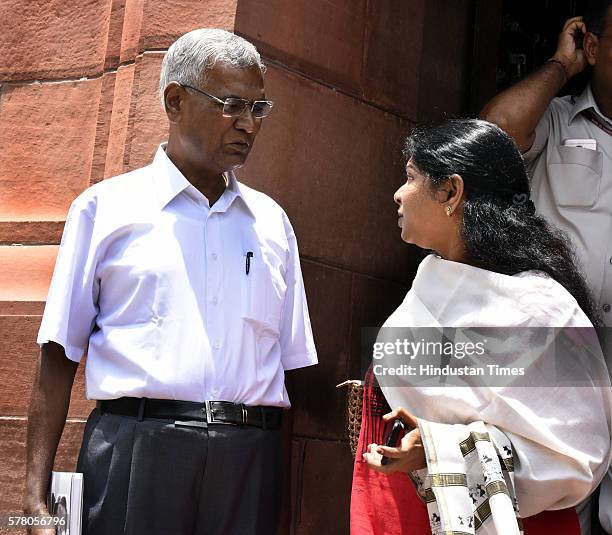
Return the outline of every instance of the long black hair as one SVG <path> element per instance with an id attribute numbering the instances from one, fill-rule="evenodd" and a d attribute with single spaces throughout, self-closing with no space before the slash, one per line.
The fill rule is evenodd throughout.
<path id="1" fill-rule="evenodd" d="M 543 271 L 566 288 L 595 326 L 601 325 L 594 301 L 578 265 L 569 239 L 565 233 L 550 224 L 542 217 L 535 214 L 535 208 L 530 198 L 530 185 L 524 161 L 513 140 L 496 125 L 478 119 L 453 119 L 436 126 L 416 128 L 406 140 L 404 154 L 420 172 L 427 176 L 433 193 L 453 174 L 461 175 L 464 183 L 463 219 L 461 233 L 470 264 L 480 268 L 509 275 L 529 270 Z"/>

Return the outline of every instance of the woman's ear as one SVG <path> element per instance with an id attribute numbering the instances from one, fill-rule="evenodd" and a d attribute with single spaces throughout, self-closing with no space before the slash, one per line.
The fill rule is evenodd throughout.
<path id="1" fill-rule="evenodd" d="M 450 216 L 458 209 L 464 194 L 464 182 L 461 176 L 457 174 L 454 174 L 448 177 L 448 178 L 438 191 L 438 199 L 443 206 L 446 214 Z"/>

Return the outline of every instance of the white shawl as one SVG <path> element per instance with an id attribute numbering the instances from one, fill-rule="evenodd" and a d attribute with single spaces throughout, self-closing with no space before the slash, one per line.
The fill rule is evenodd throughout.
<path id="1" fill-rule="evenodd" d="M 545 510 L 561 509 L 577 505 L 597 487 L 610 463 L 612 392 L 609 387 L 569 387 L 547 386 L 518 387 L 514 384 L 494 387 L 433 387 L 411 384 L 411 376 L 395 379 L 403 382 L 401 386 L 386 387 L 384 379 L 379 381 L 390 407 L 403 406 L 419 418 L 427 455 L 429 484 L 445 460 L 440 458 L 448 448 L 448 439 L 462 440 L 470 435 L 488 434 L 490 442 L 474 446 L 497 449 L 496 469 L 503 464 L 504 441 L 511 444 L 515 481 L 505 475 L 511 501 L 516 499 L 521 517 L 531 516 Z M 543 273 L 525 272 L 515 276 L 509 276 L 446 260 L 430 255 L 420 265 L 412 287 L 401 305 L 388 319 L 383 327 L 590 327 L 591 323 L 570 294 L 559 284 Z M 601 379 L 603 357 L 600 352 L 592 367 L 582 364 L 577 372 L 582 384 L 602 385 L 608 378 Z M 435 503 L 430 518 L 434 532 L 456 529 L 456 519 L 446 518 Z M 516 520 L 501 531 L 496 528 L 494 513 L 477 533 L 519 533 Z M 520 379 L 523 385 L 546 369 L 546 362 L 537 361 L 526 365 L 525 376 Z M 450 462 L 463 462 L 451 454 L 446 460 Z M 474 533 L 474 526 L 465 526 L 464 533 Z M 462 500 L 474 489 L 463 489 Z M 507 506 L 502 506 L 501 515 L 507 515 Z M 474 468 L 464 467 L 464 473 Z"/>

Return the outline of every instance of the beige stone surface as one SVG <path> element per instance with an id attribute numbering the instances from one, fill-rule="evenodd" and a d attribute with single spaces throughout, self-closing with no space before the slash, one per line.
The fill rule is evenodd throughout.
<path id="1" fill-rule="evenodd" d="M 45 302 L 56 258 L 58 247 L 53 245 L 46 246 L 0 246 L 0 301 L 24 301 Z"/>
<path id="2" fill-rule="evenodd" d="M 108 27 L 107 42 L 104 64 L 105 71 L 112 69 L 116 69 L 119 65 L 121 50 L 123 30 L 125 20 L 126 8 L 126 0 L 111 0 L 110 18 Z"/>
<path id="3" fill-rule="evenodd" d="M 0 163 L 0 220 L 63 220 L 71 202 L 89 183 L 94 147 L 101 82 L 99 78 L 85 81 L 9 86 L 3 86 L 0 102 L 0 146 L 4 147 Z"/>
<path id="4" fill-rule="evenodd" d="M 309 309 L 319 361 L 318 365 L 291 372 L 293 388 L 290 393 L 294 413 L 293 428 L 296 435 L 335 440 L 345 439 L 345 390 L 337 389 L 335 385 L 346 380 L 351 342 L 351 317 L 353 285 L 354 274 L 349 270 L 333 268 L 303 259 L 302 268 L 309 304 Z"/>
<path id="5" fill-rule="evenodd" d="M 308 77 L 345 92 L 412 121 L 439 119 L 443 113 L 460 114 L 467 103 L 467 75 L 471 72 L 467 52 L 471 45 L 471 10 L 469 0 L 458 0 L 454 2 L 434 2 L 423 0 L 389 3 L 359 0 L 321 1 L 299 0 L 288 2 L 281 0 L 243 0 L 238 3 L 236 18 L 237 31 L 257 44 L 266 57 Z"/>
<path id="6" fill-rule="evenodd" d="M 42 221 L 0 221 L 0 246 L 16 244 L 30 245 L 47 244 L 59 244 L 63 230 L 64 221 Z"/>
<path id="7" fill-rule="evenodd" d="M 3 385 L 0 389 L 0 415 L 7 416 L 27 416 L 30 395 L 39 355 L 39 346 L 35 343 L 42 316 L 38 315 L 33 316 L 23 315 L 0 315 L 0 375 L 3 379 Z M 71 402 L 69 409 L 69 417 L 86 418 L 95 405 L 86 399 L 85 389 L 84 368 L 84 359 L 77 371 L 72 391 Z"/>
<path id="8" fill-rule="evenodd" d="M 139 57 L 136 63 L 129 116 L 128 133 L 124 156 L 125 170 L 132 170 L 150 163 L 159 144 L 167 139 L 168 126 L 166 117 L 158 96 L 159 74 L 164 53 L 159 52 L 151 52 Z"/>
<path id="9" fill-rule="evenodd" d="M 165 0 L 161 2 L 157 0 L 145 0 L 140 41 L 140 50 L 166 49 L 181 35 L 194 29 L 203 27 L 224 29 L 232 31 L 234 27 L 234 22 L 237 0 Z"/>
<path id="10" fill-rule="evenodd" d="M 111 6 L 111 0 L 81 0 L 77 2 L 61 0 L 3 0 L 0 4 L 0 18 L 3 22 L 0 34 L 0 80 L 16 80 L 55 79 L 73 77 L 89 76 L 100 74 L 103 68 L 106 49 Z"/>
<path id="11" fill-rule="evenodd" d="M 348 444 L 343 442 L 316 440 L 304 440 L 298 461 L 303 465 L 298 472 L 301 485 L 298 495 L 298 505 L 294 511 L 295 535 L 336 534 L 349 534 L 350 495 L 353 461 Z"/>
<path id="12" fill-rule="evenodd" d="M 0 512 L 16 512 L 21 509 L 25 478 L 26 438 L 27 420 L 20 418 L 16 419 L 0 417 L 0 486 L 3 490 L 0 494 Z M 66 425 L 58 449 L 54 470 L 59 471 L 75 471 L 76 463 L 84 429 L 84 422 L 70 421 Z M 11 535 L 16 532 L 10 531 Z"/>
<path id="13" fill-rule="evenodd" d="M 112 111 L 110 119 L 108 143 L 104 150 L 105 156 L 105 164 L 102 177 L 106 178 L 117 175 L 122 173 L 124 169 L 125 150 L 127 142 L 130 107 L 134 77 L 135 64 L 130 64 L 119 68 L 114 78 Z"/>
<path id="14" fill-rule="evenodd" d="M 368 46 L 366 22 L 366 0 L 341 0 L 330 2 L 306 0 L 268 0 L 264 2 L 249 0 L 239 2 L 236 14 L 236 28 L 242 35 L 256 43 L 265 56 L 279 61 L 293 70 L 301 72 L 308 76 L 357 95 L 362 92 L 363 72 L 363 57 Z"/>
<path id="15" fill-rule="evenodd" d="M 115 83 L 117 75 L 114 71 L 102 75 L 101 83 L 99 103 L 96 124 L 95 137 L 90 174 L 90 182 L 93 183 L 99 182 L 104 177 L 106 160 L 108 149 L 115 91 Z"/>
<path id="16" fill-rule="evenodd" d="M 142 23 L 143 9 L 145 0 L 131 0 L 125 3 L 124 14 L 121 38 L 120 53 L 120 62 L 133 61 L 140 51 L 139 46 Z"/>
<path id="17" fill-rule="evenodd" d="M 407 121 L 336 91 L 271 65 L 267 72 L 266 93 L 276 104 L 272 114 L 263 125 L 249 160 L 239 174 L 246 183 L 271 195 L 285 208 L 295 228 L 302 256 L 353 271 L 401 281 L 406 277 L 410 260 L 397 226 L 397 207 L 393 200 L 393 193 L 404 181 L 404 166 L 401 151 L 402 140 L 411 126 Z"/>

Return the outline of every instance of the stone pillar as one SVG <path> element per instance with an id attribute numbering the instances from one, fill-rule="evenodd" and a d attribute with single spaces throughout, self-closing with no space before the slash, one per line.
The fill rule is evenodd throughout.
<path id="1" fill-rule="evenodd" d="M 90 184 L 148 163 L 168 131 L 157 93 L 159 70 L 165 49 L 180 35 L 197 27 L 218 27 L 233 30 L 237 0 L 85 0 L 77 2 L 58 0 L 10 0 L 0 3 L 0 19 L 4 21 L 0 39 L 0 142 L 3 151 L 0 160 L 0 376 L 3 382 L 0 391 L 0 512 L 20 510 L 24 479 L 26 414 L 38 351 L 36 337 L 67 209 L 74 198 Z M 93 404 L 85 400 L 82 366 L 73 393 L 67 424 L 56 461 L 56 469 L 73 470 L 85 419 Z"/>
<path id="2" fill-rule="evenodd" d="M 400 240 L 393 194 L 404 180 L 401 141 L 416 123 L 464 112 L 468 105 L 474 6 L 470 0 L 424 0 L 402 1 L 362 0 L 238 0 L 235 31 L 256 44 L 268 63 L 265 92 L 277 105 L 265 122 L 247 166 L 240 173 L 245 182 L 271 195 L 286 209 L 297 233 L 320 365 L 297 373 L 300 379 L 293 401 L 296 410 L 292 462 L 292 532 L 296 534 L 348 533 L 352 461 L 345 430 L 345 392 L 334 387 L 343 380 L 360 376 L 360 328 L 379 325 L 404 297 L 421 256 Z"/>

